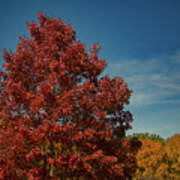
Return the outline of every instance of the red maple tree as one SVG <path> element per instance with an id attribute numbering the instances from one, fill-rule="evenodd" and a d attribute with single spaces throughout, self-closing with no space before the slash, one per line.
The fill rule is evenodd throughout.
<path id="1" fill-rule="evenodd" d="M 94 179 L 122 179 L 131 178 L 136 168 L 136 162 L 135 155 L 140 145 L 136 139 L 129 140 L 125 139 L 125 131 L 131 128 L 130 123 L 132 120 L 132 116 L 130 112 L 124 110 L 124 105 L 128 104 L 132 91 L 128 89 L 127 85 L 119 76 L 111 79 L 107 76 L 99 77 L 107 63 L 98 57 L 98 52 L 100 48 L 96 42 L 88 52 L 86 46 L 79 41 L 77 41 L 75 32 L 69 24 L 65 24 L 59 19 L 53 19 L 39 12 L 39 23 L 32 22 L 27 24 L 30 32 L 30 38 L 26 37 L 20 39 L 15 52 L 5 50 L 3 55 L 5 71 L 0 71 L 0 116 L 1 120 L 0 129 L 0 179 L 7 180 L 37 180 Z"/>

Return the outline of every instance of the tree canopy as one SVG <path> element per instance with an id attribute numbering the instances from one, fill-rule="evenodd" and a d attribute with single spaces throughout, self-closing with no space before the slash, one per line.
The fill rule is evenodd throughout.
<path id="1" fill-rule="evenodd" d="M 136 169 L 136 160 L 135 156 L 141 143 L 135 138 L 129 140 L 124 138 L 127 130 L 131 128 L 132 114 L 128 111 L 124 110 L 124 106 L 128 104 L 132 91 L 128 88 L 126 83 L 119 77 L 111 79 L 107 76 L 100 77 L 107 63 L 99 58 L 98 54 L 100 47 L 96 42 L 89 51 L 85 45 L 76 40 L 76 33 L 69 24 L 64 24 L 60 18 L 53 19 L 41 13 L 38 14 L 39 23 L 32 22 L 27 23 L 30 34 L 30 37 L 21 37 L 18 44 L 15 52 L 4 50 L 3 58 L 5 62 L 4 65 L 5 70 L 0 71 L 0 114 L 2 121 L 0 127 L 0 179 L 24 180 L 28 179 L 33 180 L 37 180 L 96 179 L 110 179 L 114 180 L 131 178 Z"/>
<path id="2" fill-rule="evenodd" d="M 133 179 L 136 180 L 144 179 L 148 179 L 167 180 L 179 180 L 180 178 L 180 134 L 176 134 L 161 143 L 159 140 L 159 136 L 157 135 L 153 135 L 153 137 L 158 137 L 158 138 L 152 138 L 154 139 L 148 138 L 152 136 L 150 135 L 147 136 L 147 132 L 144 137 L 141 133 L 139 137 L 143 137 L 141 141 L 142 143 L 141 149 L 138 152 L 137 157 L 136 155 L 138 167 L 136 171 L 136 173 Z"/>

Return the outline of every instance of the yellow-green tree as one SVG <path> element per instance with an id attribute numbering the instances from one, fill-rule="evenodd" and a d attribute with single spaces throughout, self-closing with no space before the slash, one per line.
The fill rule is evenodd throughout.
<path id="1" fill-rule="evenodd" d="M 169 167 L 170 174 L 170 178 L 173 179 L 180 179 L 180 134 L 177 134 L 168 139 L 166 144 L 165 146 L 165 150 L 167 155 Z"/>
<path id="2" fill-rule="evenodd" d="M 148 140 L 144 140 L 143 139 L 141 148 L 139 151 L 137 155 L 137 160 L 138 168 L 135 175 L 134 180 L 147 179 L 166 179 L 167 174 L 166 173 L 167 167 L 165 161 L 165 152 L 162 144 L 158 142 L 156 142 L 152 140 L 146 139 Z"/>

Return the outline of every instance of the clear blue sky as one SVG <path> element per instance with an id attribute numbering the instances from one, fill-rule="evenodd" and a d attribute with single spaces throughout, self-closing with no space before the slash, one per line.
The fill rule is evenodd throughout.
<path id="1" fill-rule="evenodd" d="M 180 34 L 180 0 L 135 0 L 81 0 L 33 0 L 27 1 L 13 0 L 0 0 L 0 48 L 10 48 L 15 49 L 18 41 L 18 37 L 22 35 L 27 35 L 27 30 L 25 22 L 33 20 L 37 20 L 37 12 L 43 12 L 52 17 L 60 17 L 66 22 L 71 23 L 76 32 L 79 39 L 89 47 L 95 42 L 98 42 L 102 48 L 100 55 L 109 64 L 104 73 L 112 76 L 121 76 L 124 80 L 128 82 L 130 88 L 135 91 L 131 99 L 131 105 L 126 108 L 131 110 L 134 116 L 133 128 L 133 132 L 145 132 L 156 133 L 164 137 L 169 137 L 176 133 L 180 133 Z"/>

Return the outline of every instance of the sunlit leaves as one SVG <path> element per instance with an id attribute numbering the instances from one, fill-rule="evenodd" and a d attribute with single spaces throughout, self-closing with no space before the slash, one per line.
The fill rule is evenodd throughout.
<path id="1" fill-rule="evenodd" d="M 132 91 L 128 89 L 127 85 L 119 76 L 111 79 L 107 76 L 99 78 L 107 63 L 99 58 L 98 54 L 100 47 L 96 42 L 88 52 L 85 45 L 76 40 L 76 36 L 75 32 L 69 24 L 65 24 L 59 19 L 53 19 L 40 13 L 38 14 L 39 24 L 33 22 L 27 23 L 30 34 L 30 38 L 25 37 L 20 39 L 15 52 L 9 52 L 5 50 L 3 55 L 5 72 L 0 72 L 1 79 L 0 94 L 0 106 L 1 110 L 0 115 L 3 120 L 0 127 L 0 161 L 2 165 L 0 167 L 0 175 L 1 179 L 8 177 L 13 180 L 30 179 L 74 179 L 120 179 L 131 178 L 136 169 L 136 161 L 135 156 L 140 145 L 137 139 L 125 140 L 125 131 L 131 128 L 130 124 L 133 118 L 130 112 L 124 110 L 124 106 L 128 104 Z"/>
<path id="2" fill-rule="evenodd" d="M 167 180 L 171 179 L 175 180 L 180 178 L 180 163 L 179 159 L 180 155 L 179 156 L 180 148 L 180 135 L 178 134 L 173 136 L 166 141 L 156 135 L 142 134 L 137 134 L 135 135 L 141 139 L 142 139 L 142 144 L 141 148 L 138 152 L 137 157 L 138 168 L 135 175 L 134 179 L 136 180 L 143 179 L 150 179 Z"/>

